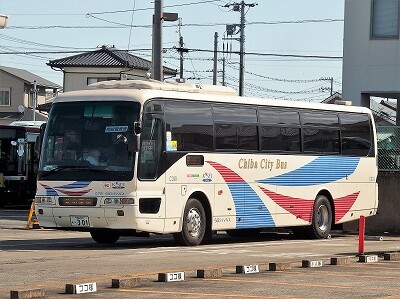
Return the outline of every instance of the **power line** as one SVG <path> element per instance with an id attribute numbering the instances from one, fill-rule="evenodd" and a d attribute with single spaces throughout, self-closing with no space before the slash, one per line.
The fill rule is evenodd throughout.
<path id="1" fill-rule="evenodd" d="M 308 83 L 321 81 L 325 81 L 328 80 L 324 78 L 314 79 L 287 79 L 277 78 L 266 76 L 259 74 L 254 73 L 249 71 L 245 71 L 245 73 L 262 78 L 268 79 L 268 80 L 281 82 L 294 83 Z M 229 64 L 227 66 L 233 69 L 238 70 L 238 68 L 236 68 L 233 66 Z"/>
<path id="2" fill-rule="evenodd" d="M 92 17 L 97 19 L 111 24 L 115 24 L 115 26 L 106 26 L 108 25 L 101 26 L 99 25 L 95 26 L 73 25 L 55 25 L 21 26 L 7 26 L 4 30 L 19 29 L 31 30 L 52 29 L 123 29 L 128 27 L 139 28 L 146 28 L 151 29 L 153 25 L 133 25 L 110 21 L 106 19 L 98 17 L 94 17 L 92 14 L 88 14 L 88 17 Z M 246 22 L 246 26 L 251 25 L 264 25 L 297 24 L 322 23 L 343 22 L 343 19 L 316 19 L 314 20 L 305 20 L 283 21 L 272 21 L 268 22 L 262 21 L 250 22 Z M 180 26 L 185 27 L 203 27 L 226 26 L 226 23 L 190 23 L 184 24 L 184 23 Z M 169 25 L 165 25 L 162 27 L 175 27 L 178 25 L 170 24 Z M 131 9 L 126 11 L 132 11 Z"/>
<path id="3" fill-rule="evenodd" d="M 339 60 L 344 58 L 341 56 L 332 56 L 310 55 L 305 55 L 287 54 L 267 53 L 247 52 L 243 52 L 247 55 L 261 56 L 282 57 L 292 58 L 290 57 L 298 58 L 311 58 L 318 59 L 335 60 Z M 15 54 L 59 54 L 82 53 L 83 49 L 81 50 L 77 50 L 61 51 L 63 50 L 55 51 L 45 51 L 47 50 L 39 51 L 26 51 L 4 52 L 0 53 L 1 54 L 6 54 L 10 55 Z M 199 49 L 195 49 L 185 48 L 190 52 L 197 52 L 212 53 L 215 51 L 211 50 Z M 151 51 L 151 49 L 133 49 L 129 50 L 128 52 L 145 51 Z M 127 52 L 126 50 L 121 49 L 117 49 L 113 51 L 118 51 Z M 59 47 L 61 48 L 66 48 L 77 49 L 71 47 Z M 174 48 L 164 48 L 164 50 L 172 49 Z M 223 51 L 216 51 L 219 53 L 223 53 Z M 237 54 L 240 52 L 232 52 Z M 44 46 L 50 46 L 42 44 Z M 213 60 L 211 58 L 207 60 Z M 60 46 L 53 46 L 58 47 Z"/>

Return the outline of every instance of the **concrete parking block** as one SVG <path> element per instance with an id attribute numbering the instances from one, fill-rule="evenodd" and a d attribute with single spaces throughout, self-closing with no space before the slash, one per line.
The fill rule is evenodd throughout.
<path id="1" fill-rule="evenodd" d="M 259 267 L 258 265 L 237 265 L 236 268 L 236 274 L 243 274 L 258 273 L 260 272 Z"/>
<path id="2" fill-rule="evenodd" d="M 23 299 L 40 298 L 44 298 L 45 294 L 44 290 L 39 288 L 38 289 L 34 289 L 16 290 L 11 290 L 10 293 L 10 299 Z"/>
<path id="3" fill-rule="evenodd" d="M 331 257 L 330 262 L 331 265 L 346 265 L 350 264 L 350 257 Z"/>
<path id="4" fill-rule="evenodd" d="M 169 273 L 158 273 L 158 282 L 167 282 L 184 281 L 185 279 L 185 272 L 171 272 Z"/>
<path id="5" fill-rule="evenodd" d="M 68 294 L 77 294 L 90 293 L 97 292 L 97 283 L 95 282 L 90 282 L 92 283 L 73 284 L 66 284 L 65 289 L 65 293 Z"/>
<path id="6" fill-rule="evenodd" d="M 201 270 L 197 270 L 196 277 L 199 278 L 218 278 L 222 277 L 222 269 L 199 269 Z"/>
<path id="7" fill-rule="evenodd" d="M 321 260 L 302 260 L 302 267 L 305 268 L 311 268 L 322 267 L 323 265 L 323 261 Z"/>
<path id="8" fill-rule="evenodd" d="M 291 262 L 279 262 L 277 263 L 269 263 L 269 271 L 279 271 L 290 270 L 291 268 Z"/>
<path id="9" fill-rule="evenodd" d="M 378 260 L 378 255 L 360 255 L 359 258 L 359 262 L 367 263 L 371 263 L 379 261 Z"/>
<path id="10" fill-rule="evenodd" d="M 137 287 L 141 285 L 141 282 L 140 277 L 129 277 L 131 278 L 126 278 L 112 279 L 112 288 L 132 288 Z"/>
<path id="11" fill-rule="evenodd" d="M 384 260 L 389 260 L 396 261 L 400 260 L 400 252 L 396 252 L 394 253 L 384 253 Z"/>

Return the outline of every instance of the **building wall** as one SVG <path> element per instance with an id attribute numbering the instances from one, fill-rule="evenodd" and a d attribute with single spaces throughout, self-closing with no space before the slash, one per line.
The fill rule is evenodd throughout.
<path id="1" fill-rule="evenodd" d="M 123 68 L 101 68 L 95 67 L 81 68 L 83 67 L 76 68 L 64 67 L 64 92 L 85 89 L 87 86 L 87 78 L 113 78 L 120 79 L 120 73 L 125 71 Z M 133 70 L 126 73 L 131 74 L 129 75 L 137 78 L 135 79 L 143 79 L 146 75 L 146 71 L 142 70 Z"/>
<path id="2" fill-rule="evenodd" d="M 0 88 L 11 88 L 10 91 L 10 106 L 0 106 L 0 111 L 3 112 L 18 112 L 18 106 L 24 104 L 25 92 L 24 87 L 24 82 L 14 76 L 10 75 L 7 73 L 0 70 Z"/>
<path id="3" fill-rule="evenodd" d="M 343 99 L 352 101 L 354 105 L 361 105 L 366 106 L 365 97 L 363 104 L 362 94 L 381 95 L 386 94 L 390 97 L 400 93 L 400 43 L 399 39 L 370 39 L 371 4 L 371 0 L 345 0 L 345 4 L 343 66 Z"/>

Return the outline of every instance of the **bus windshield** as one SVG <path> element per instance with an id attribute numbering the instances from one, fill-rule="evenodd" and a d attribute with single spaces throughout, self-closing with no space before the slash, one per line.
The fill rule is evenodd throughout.
<path id="1" fill-rule="evenodd" d="M 111 180 L 129 180 L 133 179 L 134 153 L 128 152 L 128 132 L 139 118 L 141 104 L 133 102 L 89 102 L 82 102 L 54 103 L 48 119 L 46 130 L 44 135 L 38 177 L 44 180 L 86 180 L 90 181 Z"/>

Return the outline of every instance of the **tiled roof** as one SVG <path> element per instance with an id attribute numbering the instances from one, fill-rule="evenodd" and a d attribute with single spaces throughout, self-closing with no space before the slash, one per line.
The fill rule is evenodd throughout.
<path id="1" fill-rule="evenodd" d="M 28 71 L 21 69 L 14 68 L 10 67 L 0 66 L 0 70 L 19 78 L 29 83 L 33 84 L 34 81 L 36 81 L 37 85 L 40 86 L 52 88 L 61 88 L 61 86 L 57 84 L 47 80 Z"/>
<path id="2" fill-rule="evenodd" d="M 131 54 L 124 50 L 119 50 L 115 48 L 108 48 L 104 46 L 100 49 L 95 51 L 88 52 L 59 59 L 49 61 L 48 65 L 52 67 L 62 68 L 65 67 L 124 67 L 145 70 L 149 70 L 151 67 L 151 63 L 150 61 Z M 171 75 L 176 75 L 177 71 L 168 67 L 164 67 L 164 73 Z"/>

